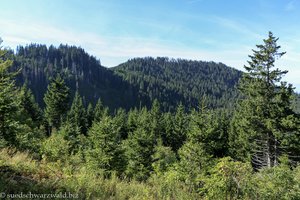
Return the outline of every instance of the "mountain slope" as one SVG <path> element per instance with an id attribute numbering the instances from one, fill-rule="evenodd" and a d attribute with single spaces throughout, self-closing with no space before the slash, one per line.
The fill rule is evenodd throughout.
<path id="1" fill-rule="evenodd" d="M 177 59 L 159 58 L 136 58 L 128 61 L 114 68 L 106 68 L 100 65 L 100 61 L 86 53 L 83 49 L 74 46 L 62 45 L 58 47 L 33 44 L 24 47 L 20 46 L 15 54 L 15 59 L 13 70 L 17 70 L 21 67 L 21 72 L 17 78 L 17 83 L 21 85 L 26 82 L 29 87 L 32 91 L 40 105 L 43 105 L 43 97 L 46 91 L 48 84 L 52 78 L 59 74 L 63 77 L 70 88 L 73 95 L 77 89 L 86 102 L 96 102 L 100 97 L 103 103 L 113 109 L 120 107 L 127 109 L 132 107 L 149 106 L 154 99 L 158 99 L 161 103 L 164 110 L 173 110 L 180 101 L 187 107 L 195 107 L 201 99 L 205 99 L 205 103 L 210 107 L 215 107 L 231 106 L 238 95 L 235 87 L 242 73 L 221 63 L 196 61 Z"/>
<path id="2" fill-rule="evenodd" d="M 214 107 L 231 106 L 238 94 L 235 87 L 242 73 L 221 63 L 196 61 L 177 59 L 178 60 L 161 57 L 155 58 L 147 57 L 149 58 L 135 58 L 112 69 L 129 83 L 139 88 L 140 93 L 144 93 L 149 96 L 150 100 L 159 99 L 165 108 L 169 106 L 172 110 L 180 100 L 182 102 L 187 106 L 195 107 L 199 102 L 199 100 L 205 99 L 205 103 L 210 107 Z"/>
<path id="3" fill-rule="evenodd" d="M 113 109 L 120 107 L 128 108 L 139 104 L 139 95 L 136 89 L 124 81 L 120 77 L 115 75 L 111 70 L 101 66 L 100 61 L 88 54 L 81 48 L 65 45 L 61 45 L 57 48 L 52 46 L 48 48 L 44 45 L 31 44 L 25 47 L 18 47 L 15 58 L 14 67 L 13 71 L 21 67 L 21 72 L 17 78 L 17 83 L 20 85 L 26 82 L 29 87 L 32 91 L 40 105 L 43 105 L 43 97 L 47 89 L 48 82 L 58 74 L 59 74 L 64 78 L 73 95 L 77 89 L 81 95 L 85 97 L 86 102 L 96 102 L 100 97 L 103 103 Z"/>

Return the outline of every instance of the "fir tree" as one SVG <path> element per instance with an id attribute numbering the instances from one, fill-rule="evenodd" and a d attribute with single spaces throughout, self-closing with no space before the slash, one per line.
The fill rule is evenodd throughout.
<path id="1" fill-rule="evenodd" d="M 15 86 L 15 84 L 13 80 L 14 74 L 8 72 L 8 68 L 12 65 L 12 61 L 7 58 L 7 51 L 0 48 L 0 147 L 7 144 L 14 145 L 16 144 L 16 134 L 18 129 L 19 123 L 17 117 L 19 110 L 19 104 L 20 102 L 18 96 L 18 91 Z M 0 37 L 0 46 L 2 41 Z"/>
<path id="2" fill-rule="evenodd" d="M 87 130 L 87 118 L 86 111 L 83 104 L 82 99 L 79 94 L 78 91 L 76 91 L 75 96 L 72 103 L 70 110 L 68 114 L 68 120 L 73 126 L 78 127 L 80 133 L 82 134 L 86 134 Z"/>
<path id="3" fill-rule="evenodd" d="M 161 138 L 162 134 L 162 117 L 160 109 L 160 105 L 157 99 L 155 99 L 153 103 L 150 111 L 149 112 L 149 116 L 148 120 L 149 130 L 151 133 L 151 134 L 155 135 L 156 139 L 157 139 Z"/>
<path id="4" fill-rule="evenodd" d="M 128 161 L 126 172 L 127 176 L 132 177 L 138 180 L 146 180 L 149 176 L 152 169 L 152 159 L 151 157 L 155 151 L 155 146 L 158 139 L 153 131 L 153 127 L 150 123 L 151 117 L 150 113 L 144 107 L 137 116 L 138 116 L 137 128 L 132 132 L 130 132 L 128 138 L 124 143 L 124 147 L 126 151 L 125 153 Z"/>
<path id="5" fill-rule="evenodd" d="M 99 121 L 103 118 L 101 117 L 107 116 L 109 112 L 107 107 L 104 107 L 101 99 L 98 99 L 98 100 L 94 109 L 94 121 L 98 122 Z"/>
<path id="6" fill-rule="evenodd" d="M 22 109 L 22 118 L 25 119 L 30 119 L 32 122 L 32 126 L 36 127 L 40 127 L 40 126 L 42 123 L 42 111 L 39 107 L 37 103 L 36 104 L 35 99 L 30 89 L 28 89 L 26 84 L 25 83 L 21 89 L 21 93 L 20 94 L 21 100 L 20 104 Z"/>
<path id="7" fill-rule="evenodd" d="M 232 154 L 241 159 L 246 158 L 250 159 L 255 168 L 278 166 L 278 160 L 281 155 L 285 153 L 291 153 L 287 151 L 287 146 L 294 142 L 292 138 L 296 138 L 297 131 L 297 124 L 298 118 L 291 108 L 291 102 L 293 90 L 292 85 L 282 82 L 281 78 L 288 72 L 275 68 L 275 61 L 286 53 L 284 52 L 279 52 L 280 46 L 277 45 L 278 38 L 275 38 L 270 31 L 268 38 L 264 40 L 264 45 L 257 45 L 258 50 L 253 50 L 253 55 L 249 56 L 251 60 L 245 68 L 246 72 L 244 75 L 239 87 L 245 97 L 239 104 L 232 122 L 231 144 L 232 148 Z"/>
<path id="8" fill-rule="evenodd" d="M 128 137 L 128 133 L 127 122 L 126 124 L 127 117 L 126 113 L 124 109 L 120 108 L 119 110 L 118 108 L 116 115 L 114 116 L 114 120 L 119 128 L 120 128 L 120 133 L 122 140 L 127 138 Z"/>
<path id="9" fill-rule="evenodd" d="M 88 138 L 90 146 L 86 153 L 86 157 L 89 164 L 96 169 L 100 168 L 105 170 L 109 172 L 116 171 L 122 173 L 126 165 L 125 162 L 124 155 L 123 151 L 121 147 L 121 137 L 119 124 L 110 116 L 104 116 L 101 121 L 95 122 L 89 131 Z"/>
<path id="10" fill-rule="evenodd" d="M 92 104 L 90 103 L 89 102 L 86 113 L 87 119 L 87 128 L 90 128 L 92 125 L 92 123 L 94 119 L 94 109 Z"/>
<path id="11" fill-rule="evenodd" d="M 187 130 L 189 125 L 188 121 L 189 119 L 186 113 L 185 113 L 183 104 L 180 103 L 177 108 L 176 111 L 174 121 L 174 129 L 172 135 L 168 135 L 170 136 L 168 137 L 170 141 L 172 149 L 175 151 L 176 151 L 182 146 L 186 139 L 187 135 Z"/>
<path id="12" fill-rule="evenodd" d="M 48 133 L 50 135 L 52 131 L 52 127 L 58 129 L 65 118 L 66 113 L 68 109 L 69 99 L 69 89 L 65 84 L 64 80 L 58 75 L 48 86 L 48 89 L 44 97 L 44 101 L 46 105 L 44 113 L 45 113 L 45 117 L 50 127 Z"/>

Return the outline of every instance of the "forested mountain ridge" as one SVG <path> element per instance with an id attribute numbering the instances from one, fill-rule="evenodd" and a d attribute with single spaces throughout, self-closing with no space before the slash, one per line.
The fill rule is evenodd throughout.
<path id="1" fill-rule="evenodd" d="M 82 97 L 83 96 L 86 102 L 96 102 L 100 97 L 104 104 L 113 109 L 120 107 L 127 109 L 134 107 L 146 106 L 149 108 L 153 99 L 158 99 L 162 106 L 163 110 L 174 110 L 178 103 L 182 102 L 186 108 L 196 106 L 198 102 L 204 98 L 208 106 L 213 108 L 227 106 L 231 106 L 238 95 L 235 87 L 238 81 L 241 76 L 241 72 L 220 63 L 176 59 L 171 59 L 163 57 L 153 58 L 149 57 L 132 59 L 116 67 L 110 68 L 103 67 L 99 60 L 85 52 L 82 48 L 73 46 L 61 45 L 58 47 L 34 44 L 18 47 L 14 57 L 13 71 L 22 70 L 17 77 L 18 86 L 26 83 L 33 93 L 40 105 L 43 105 L 43 98 L 48 84 L 53 77 L 60 74 L 65 80 L 73 95 L 77 89 Z"/>
<path id="2" fill-rule="evenodd" d="M 67 84 L 71 91 L 72 97 L 77 89 L 85 99 L 85 102 L 96 102 L 100 97 L 104 104 L 112 108 L 122 107 L 127 108 L 137 105 L 139 103 L 138 99 L 140 99 L 139 94 L 135 92 L 135 89 L 113 73 L 110 69 L 101 66 L 100 61 L 86 53 L 82 48 L 73 46 L 61 45 L 57 48 L 53 46 L 48 47 L 45 45 L 32 44 L 24 47 L 19 46 L 14 57 L 14 64 L 12 68 L 13 71 L 21 70 L 17 77 L 17 84 L 21 85 L 26 82 L 28 86 L 32 91 L 38 103 L 43 106 L 43 98 L 49 83 L 57 74 L 60 74 Z"/>
<path id="3" fill-rule="evenodd" d="M 189 107 L 195 107 L 200 100 L 205 99 L 207 105 L 212 108 L 227 106 L 232 106 L 234 100 L 238 97 L 238 93 L 235 87 L 242 74 L 242 72 L 227 66 L 221 63 L 198 61 L 179 59 L 171 59 L 164 57 L 152 58 L 152 57 L 145 58 L 135 58 L 112 69 L 127 81 L 140 89 L 140 91 L 149 95 L 151 101 L 158 99 L 164 108 L 168 105 L 174 108 L 179 100 Z"/>

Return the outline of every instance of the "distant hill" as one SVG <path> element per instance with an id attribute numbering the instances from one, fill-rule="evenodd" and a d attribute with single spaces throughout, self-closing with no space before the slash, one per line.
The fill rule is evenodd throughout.
<path id="1" fill-rule="evenodd" d="M 139 88 L 139 92 L 149 96 L 150 100 L 159 99 L 165 108 L 169 107 L 173 108 L 179 101 L 183 102 L 186 106 L 195 107 L 199 102 L 201 100 L 205 99 L 205 103 L 210 107 L 217 108 L 215 107 L 231 106 L 238 95 L 236 88 L 238 81 L 242 74 L 242 72 L 227 66 L 221 63 L 175 59 L 171 59 L 163 57 L 153 58 L 149 57 L 147 58 L 135 58 L 112 69 L 131 85 Z"/>
<path id="2" fill-rule="evenodd" d="M 47 89 L 47 86 L 51 79 L 59 73 L 65 80 L 73 95 L 77 89 L 82 96 L 84 96 L 86 102 L 91 102 L 95 103 L 100 97 L 103 103 L 113 109 L 119 107 L 129 108 L 139 104 L 139 95 L 136 89 L 125 81 L 123 81 L 121 77 L 115 75 L 113 71 L 100 65 L 100 61 L 87 53 L 81 48 L 65 45 L 61 45 L 58 47 L 50 46 L 49 48 L 45 45 L 32 44 L 25 47 L 21 46 L 17 48 L 13 71 L 21 68 L 21 72 L 17 78 L 17 83 L 21 85 L 26 82 L 29 87 L 32 91 L 40 105 L 43 105 L 43 97 Z"/>
<path id="3" fill-rule="evenodd" d="M 38 102 L 43 106 L 43 97 L 51 78 L 55 77 L 58 73 L 63 76 L 67 84 L 71 89 L 73 95 L 77 89 L 87 102 L 96 102 L 99 97 L 106 105 L 113 109 L 120 107 L 128 109 L 132 107 L 149 106 L 154 99 L 158 99 L 161 103 L 164 110 L 173 110 L 176 105 L 181 102 L 187 107 L 195 107 L 199 101 L 205 99 L 206 104 L 210 107 L 218 107 L 231 106 L 238 95 L 236 88 L 238 81 L 241 76 L 242 72 L 227 66 L 221 63 L 176 59 L 171 59 L 163 57 L 153 58 L 149 57 L 132 59 L 116 67 L 110 68 L 103 67 L 99 60 L 85 52 L 82 48 L 73 46 L 61 45 L 58 47 L 34 44 L 23 47 L 19 46 L 15 54 L 15 59 L 13 70 L 21 68 L 21 72 L 17 78 L 17 83 L 21 85 L 26 82 L 33 92 Z"/>

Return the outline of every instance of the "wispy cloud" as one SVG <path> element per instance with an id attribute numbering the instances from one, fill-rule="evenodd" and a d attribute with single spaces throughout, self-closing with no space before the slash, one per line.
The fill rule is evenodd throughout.
<path id="1" fill-rule="evenodd" d="M 174 42 L 173 44 L 158 38 L 150 38 L 125 36 L 119 37 L 112 37 L 104 36 L 87 32 L 80 32 L 63 28 L 55 27 L 48 24 L 38 23 L 30 23 L 20 20 L 15 21 L 11 20 L 9 21 L 0 19 L 0 27 L 6 27 L 0 30 L 0 36 L 4 41 L 4 46 L 9 46 L 14 48 L 18 45 L 25 45 L 31 43 L 40 43 L 49 45 L 51 44 L 58 45 L 61 43 L 66 43 L 83 47 L 89 53 L 101 59 L 102 64 L 109 67 L 114 66 L 134 57 L 157 56 L 165 56 L 177 58 L 181 58 L 222 62 L 228 65 L 242 70 L 244 65 L 248 59 L 248 55 L 252 53 L 250 50 L 256 46 L 241 45 L 220 45 L 219 50 L 217 45 L 216 49 L 209 50 L 201 47 L 197 48 Z M 300 85 L 300 81 L 299 77 L 300 73 L 300 50 L 292 47 L 289 41 L 285 41 L 284 46 L 288 46 L 288 52 L 278 64 L 291 72 L 286 77 L 286 79 L 296 85 Z M 217 22 L 226 27 L 245 34 L 248 29 L 236 22 L 230 20 L 217 18 Z M 252 31 L 252 37 L 262 37 Z M 294 41 L 298 38 L 296 37 L 289 39 Z M 216 41 L 211 41 L 214 45 Z M 300 44 L 294 42 L 296 46 Z"/>
<path id="2" fill-rule="evenodd" d="M 263 38 L 263 36 L 254 31 L 252 30 L 254 29 L 249 28 L 246 23 L 243 24 L 235 20 L 234 20 L 227 18 L 216 16 L 214 16 L 211 18 L 213 22 L 228 29 L 230 29 L 236 32 L 241 33 L 248 36 L 251 36 L 258 39 Z"/>
<path id="3" fill-rule="evenodd" d="M 230 53 L 225 50 L 226 51 L 215 52 L 190 48 L 179 43 L 174 42 L 171 46 L 168 42 L 161 39 L 146 38 L 138 37 L 109 37 L 83 32 L 75 32 L 70 30 L 54 27 L 44 24 L 31 23 L 29 27 L 27 22 L 0 20 L 0 26 L 6 28 L 0 31 L 0 36 L 3 37 L 4 43 L 14 48 L 18 45 L 25 45 L 29 43 L 40 43 L 53 44 L 57 45 L 61 43 L 66 43 L 83 47 L 90 53 L 101 58 L 103 64 L 107 66 L 114 66 L 119 64 L 120 58 L 123 58 L 125 62 L 128 58 L 148 56 L 166 56 L 180 58 L 209 60 L 213 60 L 222 62 L 231 61 L 227 64 L 237 65 L 239 63 L 234 58 L 240 50 L 234 53 Z"/>

